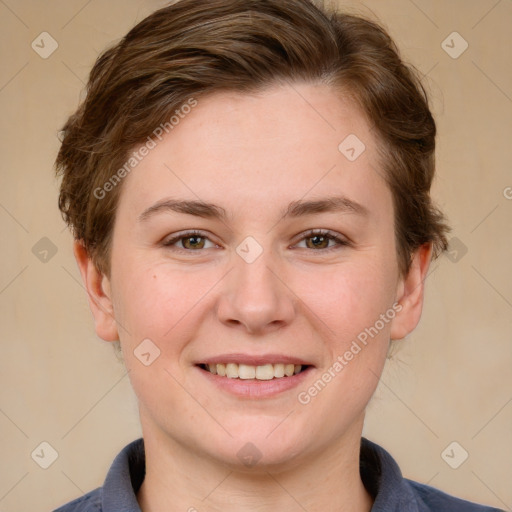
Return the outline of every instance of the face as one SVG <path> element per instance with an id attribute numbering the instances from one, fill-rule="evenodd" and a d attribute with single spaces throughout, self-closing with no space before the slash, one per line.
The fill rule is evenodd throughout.
<path id="1" fill-rule="evenodd" d="M 100 279 L 98 300 L 104 307 L 93 307 L 98 335 L 112 341 L 119 336 L 130 378 L 139 402 L 144 435 L 164 439 L 182 448 L 225 463 L 241 465 L 244 449 L 263 463 L 276 465 L 301 462 L 335 446 L 350 435 L 359 440 L 365 408 L 375 389 L 384 364 L 390 337 L 402 337 L 416 325 L 426 258 L 413 266 L 409 277 L 399 275 L 395 243 L 392 196 L 381 175 L 375 137 L 361 113 L 339 93 L 323 85 L 299 84 L 272 88 L 256 95 L 224 93 L 206 97 L 156 146 L 124 180 L 112 239 L 111 276 Z"/>

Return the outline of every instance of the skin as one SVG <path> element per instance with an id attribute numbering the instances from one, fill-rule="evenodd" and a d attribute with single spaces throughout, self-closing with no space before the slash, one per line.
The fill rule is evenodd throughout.
<path id="1" fill-rule="evenodd" d="M 112 240 L 110 277 L 100 274 L 79 242 L 75 242 L 75 253 L 88 294 L 98 336 L 108 341 L 120 340 L 127 368 L 140 405 L 140 416 L 146 447 L 146 478 L 137 496 L 142 510 L 257 511 L 370 511 L 372 502 L 359 477 L 359 446 L 366 406 L 375 390 L 385 362 L 390 339 L 402 339 L 416 327 L 421 314 L 425 279 L 431 256 L 430 245 L 422 246 L 414 255 L 409 274 L 400 276 L 395 243 L 391 193 L 381 176 L 374 134 L 360 111 L 338 92 L 324 85 L 303 83 L 270 88 L 256 95 L 218 93 L 198 100 L 198 106 L 124 179 Z M 238 397 L 212 384 L 195 364 L 219 354 L 290 354 L 314 365 L 300 386 L 268 398 Z M 318 380 L 364 329 L 371 326 L 396 303 L 402 310 L 305 406 L 296 397 Z M 282 213 L 291 201 L 317 199 L 339 194 L 365 207 L 366 215 L 349 211 L 316 213 L 296 218 L 283 218 Z M 208 201 L 224 208 L 228 215 L 223 221 L 163 210 L 140 222 L 139 215 L 158 201 L 170 198 Z M 148 337 L 162 353 L 150 366 L 144 366 L 134 355 L 135 348 Z M 337 148 L 350 133 L 365 143 L 366 150 L 352 163 Z M 253 263 L 247 263 L 235 250 L 248 235 L 254 238 L 264 251 Z M 328 242 L 317 244 L 302 234 L 311 229 L 327 229 L 349 242 L 349 246 Z M 262 455 L 255 466 L 246 467 L 236 453 L 250 441 Z M 207 239 L 182 239 L 173 246 L 162 245 L 170 236 L 191 228 L 203 231 Z"/>

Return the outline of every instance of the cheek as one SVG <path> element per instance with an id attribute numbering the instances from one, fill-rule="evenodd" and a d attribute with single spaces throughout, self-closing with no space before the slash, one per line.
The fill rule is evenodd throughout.
<path id="1" fill-rule="evenodd" d="M 144 264 L 140 263 L 132 265 L 126 263 L 118 267 L 117 280 L 115 290 L 115 312 L 116 318 L 125 328 L 123 341 L 131 346 L 138 344 L 143 339 L 148 338 L 154 340 L 161 350 L 175 349 L 179 348 L 179 339 L 184 335 L 183 330 L 194 313 L 194 309 L 212 286 L 207 279 L 198 279 L 196 274 L 186 271 L 171 271 L 162 265 L 152 265 Z M 164 345 L 163 340 L 173 339 L 173 343 Z"/>
<path id="2" fill-rule="evenodd" d="M 306 306 L 320 319 L 326 335 L 331 341 L 331 345 L 339 351 L 347 344 L 367 328 L 373 326 L 386 311 L 392 307 L 395 290 L 394 286 L 395 282 L 394 272 L 389 272 L 393 267 L 386 268 L 385 262 L 373 263 L 363 262 L 336 266 L 315 274 L 313 280 L 310 273 L 306 273 L 295 280 L 295 289 L 302 289 L 298 294 L 303 299 Z M 389 326 L 387 322 L 383 328 L 379 323 L 380 330 L 388 332 Z"/>
<path id="3" fill-rule="evenodd" d="M 317 318 L 316 324 L 323 342 L 322 350 L 326 350 L 329 356 L 317 375 L 316 380 L 301 390 L 298 399 L 301 411 L 308 416 L 308 428 L 323 430 L 326 436 L 336 437 L 340 430 L 340 423 L 346 422 L 362 413 L 376 388 L 387 354 L 391 321 L 395 314 L 393 307 L 395 276 L 393 263 L 375 259 L 378 264 L 352 264 L 315 276 L 315 282 L 303 288 L 303 292 L 313 313 Z"/>
<path id="4" fill-rule="evenodd" d="M 125 327 L 119 331 L 125 366 L 129 372 L 132 386 L 141 403 L 149 410 L 168 410 L 180 403 L 182 417 L 192 416 L 195 410 L 179 382 L 183 382 L 184 376 L 179 361 L 188 342 L 194 335 L 193 330 L 198 321 L 198 304 L 212 286 L 208 279 L 199 279 L 189 272 L 171 271 L 162 265 L 143 263 L 135 259 L 131 262 L 125 261 L 117 266 L 115 294 L 115 319 Z M 150 354 L 145 362 L 144 357 L 146 353 Z M 165 390 L 164 394 L 154 390 Z"/>

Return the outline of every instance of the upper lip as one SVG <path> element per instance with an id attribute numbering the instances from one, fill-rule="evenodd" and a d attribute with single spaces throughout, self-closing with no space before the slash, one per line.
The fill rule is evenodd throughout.
<path id="1" fill-rule="evenodd" d="M 230 363 L 243 364 L 253 366 L 259 366 L 267 364 L 290 364 L 306 366 L 313 366 L 310 362 L 297 357 L 280 354 L 251 355 L 239 353 L 231 353 L 216 356 L 208 357 L 201 361 L 197 362 L 197 364 L 225 364 Z"/>

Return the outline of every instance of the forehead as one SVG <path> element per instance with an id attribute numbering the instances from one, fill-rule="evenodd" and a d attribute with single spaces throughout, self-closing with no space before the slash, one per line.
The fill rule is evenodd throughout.
<path id="1" fill-rule="evenodd" d="M 325 85 L 295 84 L 273 87 L 256 94 L 223 92 L 197 99 L 197 106 L 182 115 L 172 129 L 162 140 L 154 139 L 156 144 L 125 179 L 119 209 L 126 208 L 135 213 L 166 197 L 184 197 L 208 202 L 229 204 L 229 210 L 259 210 L 261 214 L 272 208 L 304 197 L 339 193 L 357 195 L 360 202 L 382 202 L 381 207 L 390 202 L 389 192 L 379 169 L 375 139 L 364 117 L 357 107 L 340 93 Z"/>

